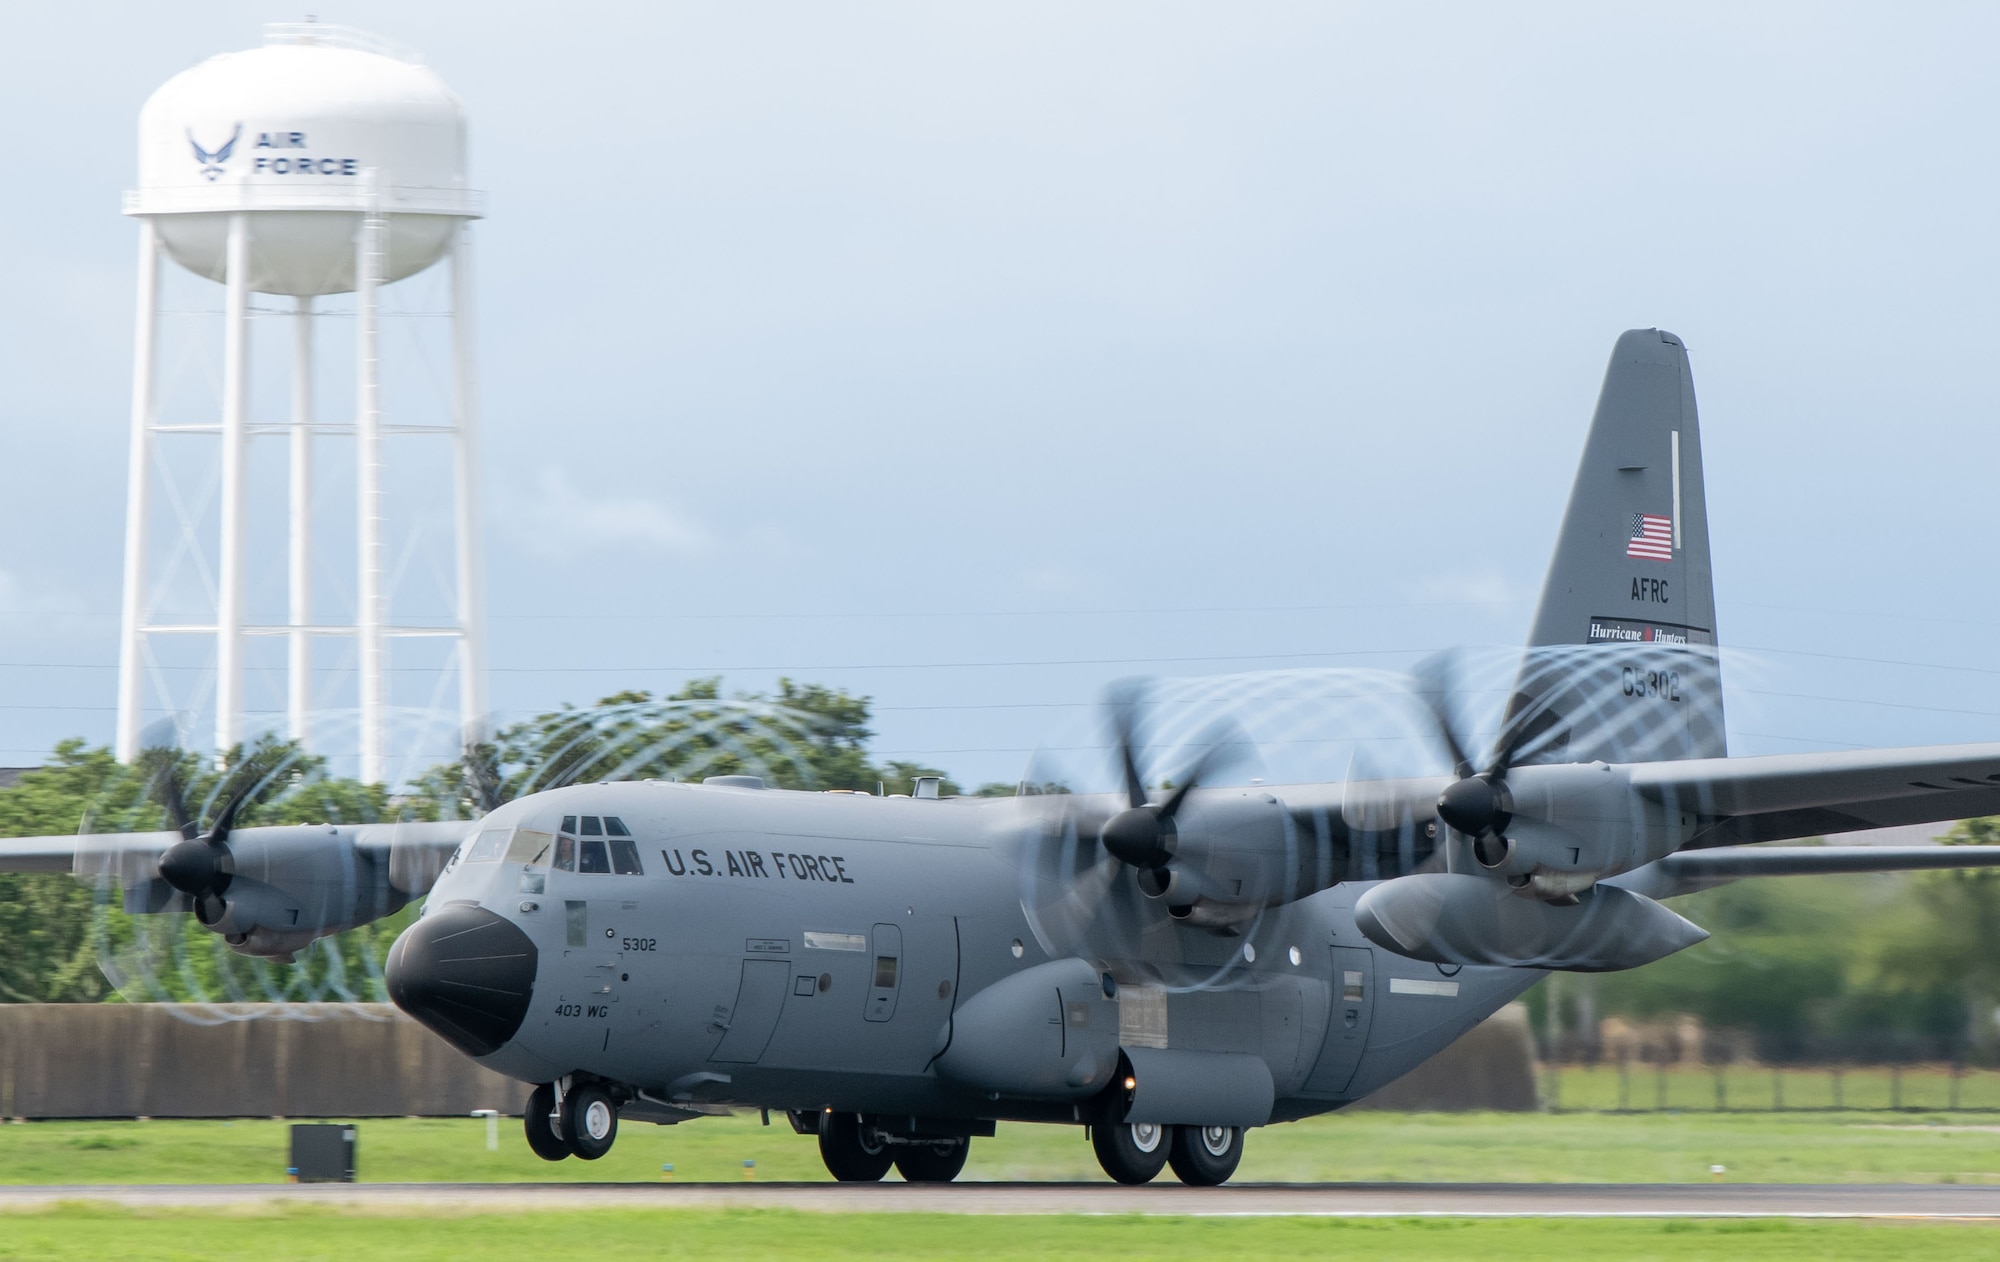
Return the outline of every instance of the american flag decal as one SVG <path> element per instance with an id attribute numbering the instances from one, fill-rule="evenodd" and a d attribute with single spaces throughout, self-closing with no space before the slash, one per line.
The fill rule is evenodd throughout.
<path id="1" fill-rule="evenodd" d="M 1669 517 L 1640 514 L 1634 514 L 1631 521 L 1630 537 L 1626 551 L 1627 557 L 1663 561 L 1672 561 L 1672 523 Z"/>

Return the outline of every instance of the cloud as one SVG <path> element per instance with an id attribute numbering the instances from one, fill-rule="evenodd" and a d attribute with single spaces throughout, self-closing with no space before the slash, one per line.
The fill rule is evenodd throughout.
<path id="1" fill-rule="evenodd" d="M 1496 607 L 1522 603 L 1530 599 L 1533 593 L 1519 588 L 1505 575 L 1496 570 L 1449 570 L 1411 582 L 1406 587 L 1407 597 L 1418 602 L 1492 606 Z"/>
<path id="2" fill-rule="evenodd" d="M 558 560 L 603 552 L 641 550 L 664 555 L 695 557 L 709 551 L 714 541 L 711 530 L 660 498 L 579 487 L 564 469 L 544 467 L 537 479 L 535 491 L 520 502 L 533 505 L 532 511 L 510 518 L 512 528 L 526 548 L 541 558 Z"/>

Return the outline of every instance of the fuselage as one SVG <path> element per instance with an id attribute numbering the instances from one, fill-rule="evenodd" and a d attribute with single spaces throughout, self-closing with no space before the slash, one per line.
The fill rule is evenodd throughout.
<path id="1" fill-rule="evenodd" d="M 1154 922 L 1124 951 L 1103 934 L 1067 934 L 1031 913 L 1040 892 L 1019 840 L 1035 824 L 1016 799 L 912 798 L 641 781 L 579 786 L 533 795 L 496 810 L 456 855 L 392 959 L 392 987 L 409 1010 L 490 1068 L 538 1084 L 580 1074 L 618 1084 L 656 1106 L 729 1105 L 970 1119 L 1087 1120 L 1073 1094 L 1039 1097 L 980 1090 L 937 1072 L 961 1005 L 1007 977 L 1070 955 L 1087 958 L 1115 999 L 1119 1046 L 1256 1055 L 1270 1067 L 1274 1121 L 1322 1112 L 1368 1093 L 1429 1057 L 1541 976 L 1530 970 L 1431 965 L 1370 947 L 1351 914 L 1360 883 L 1346 882 L 1223 929 Z M 462 983 L 417 972 L 436 969 L 434 937 L 474 943 Z"/>

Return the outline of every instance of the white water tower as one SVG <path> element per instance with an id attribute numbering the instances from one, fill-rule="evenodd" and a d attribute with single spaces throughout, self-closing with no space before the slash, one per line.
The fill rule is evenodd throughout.
<path id="1" fill-rule="evenodd" d="M 163 636 L 213 636 L 215 742 L 224 750 L 244 738 L 246 637 L 287 638 L 285 712 L 289 735 L 312 744 L 314 640 L 351 636 L 360 776 L 377 784 L 387 775 L 389 645 L 400 636 L 450 637 L 461 734 L 477 735 L 485 710 L 469 232 L 482 201 L 467 185 L 466 117 L 461 101 L 414 55 L 360 32 L 310 23 L 269 26 L 263 47 L 213 57 L 169 80 L 144 104 L 139 117 L 139 180 L 123 207 L 141 226 L 116 753 L 127 762 L 138 754 L 151 680 L 155 709 L 182 710 L 188 703 L 155 666 L 154 640 Z M 450 437 L 453 553 L 447 612 L 420 624 L 399 625 L 390 612 L 384 477 L 391 442 L 406 432 Z M 384 408 L 383 288 L 448 260 L 450 333 L 449 382 L 436 415 Z M 162 257 L 222 287 L 220 381 L 207 397 L 219 416 L 163 420 L 158 403 L 163 373 L 183 366 L 162 358 Z M 347 617 L 313 608 L 315 449 L 352 439 L 356 568 Z M 253 440 L 289 442 L 284 621 L 247 617 L 248 583 L 278 578 L 272 565 L 250 572 L 248 544 L 275 537 L 279 522 L 252 520 L 246 477 Z M 160 501 L 162 439 L 192 433 L 217 451 L 210 486 L 217 529 L 191 541 L 187 496 L 170 486 Z M 315 326 L 331 319 L 352 320 L 352 415 L 318 416 Z M 156 618 L 164 568 L 201 556 L 201 586 L 212 592 L 213 621 Z M 290 360 L 289 400 L 259 414 L 251 393 L 253 351 Z M 181 538 L 160 539 L 166 500 L 180 513 Z M 325 297 L 352 293 L 352 307 L 318 304 Z"/>

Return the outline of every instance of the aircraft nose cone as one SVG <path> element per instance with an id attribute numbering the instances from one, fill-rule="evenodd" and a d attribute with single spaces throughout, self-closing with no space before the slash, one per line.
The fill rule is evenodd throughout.
<path id="1" fill-rule="evenodd" d="M 518 1031 L 528 1010 L 537 969 L 537 950 L 525 933 L 509 920 L 478 906 L 454 905 L 429 913 L 398 937 L 388 957 L 385 974 L 389 995 L 402 1010 L 470 1056 L 483 1057 L 503 1047 Z"/>

